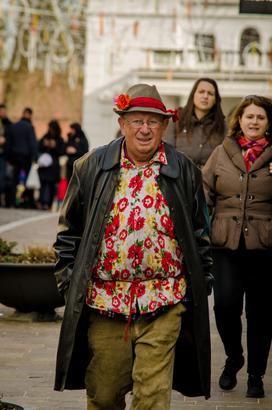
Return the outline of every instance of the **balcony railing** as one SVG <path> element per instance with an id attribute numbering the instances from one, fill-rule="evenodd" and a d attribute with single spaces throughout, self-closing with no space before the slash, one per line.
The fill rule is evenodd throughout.
<path id="1" fill-rule="evenodd" d="M 241 53 L 239 52 L 227 50 L 201 50 L 186 48 L 188 49 L 172 50 L 146 50 L 148 64 L 148 68 L 153 69 L 159 69 L 168 68 L 184 70 L 205 69 L 220 72 L 254 72 L 263 73 L 271 72 L 272 68 L 272 50 L 269 52 L 262 52 L 258 50 L 250 51 Z"/>

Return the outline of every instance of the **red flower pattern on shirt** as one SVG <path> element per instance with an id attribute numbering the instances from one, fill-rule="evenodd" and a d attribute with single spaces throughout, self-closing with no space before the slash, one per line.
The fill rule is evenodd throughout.
<path id="1" fill-rule="evenodd" d="M 157 180 L 161 164 L 167 164 L 163 142 L 157 152 L 147 165 L 136 167 L 125 155 L 124 147 L 122 151 L 120 177 L 111 209 L 103 240 L 98 255 L 97 262 L 92 271 L 92 280 L 88 283 L 87 302 L 93 308 L 129 315 L 136 312 L 136 304 L 141 314 L 152 312 L 162 306 L 175 304 L 182 300 L 186 290 L 186 285 L 182 262 L 183 255 L 175 236 L 174 228 L 167 202 L 160 190 Z"/>
<path id="2" fill-rule="evenodd" d="M 125 229 L 123 229 L 120 233 L 119 235 L 119 239 L 123 241 L 124 240 L 125 240 L 128 234 L 127 230 Z"/>
<path id="3" fill-rule="evenodd" d="M 140 192 L 143 185 L 143 183 L 142 179 L 140 175 L 136 175 L 136 176 L 132 178 L 128 186 L 130 187 L 128 188 L 133 188 L 132 193 L 132 198 L 135 198 L 136 194 Z"/>
<path id="4" fill-rule="evenodd" d="M 125 210 L 128 205 L 128 198 L 121 198 L 123 199 L 119 200 L 117 205 L 119 209 L 120 212 L 126 211 Z"/>
<path id="5" fill-rule="evenodd" d="M 150 195 L 147 195 L 143 200 L 143 204 L 145 208 L 151 208 L 153 206 L 154 200 Z"/>
<path id="6" fill-rule="evenodd" d="M 144 244 L 145 248 L 150 249 L 152 246 L 152 241 L 150 237 L 149 237 L 145 239 Z"/>

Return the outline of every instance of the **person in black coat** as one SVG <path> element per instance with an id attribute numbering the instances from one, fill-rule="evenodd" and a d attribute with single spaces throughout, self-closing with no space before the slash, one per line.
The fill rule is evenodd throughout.
<path id="1" fill-rule="evenodd" d="M 66 175 L 68 182 L 72 175 L 74 161 L 80 157 L 84 154 L 89 151 L 89 144 L 87 139 L 79 123 L 75 122 L 75 123 L 70 124 L 70 130 L 68 134 L 68 140 L 66 144 L 65 151 L 66 156 L 67 155 L 68 159 L 66 165 Z"/>
<path id="2" fill-rule="evenodd" d="M 8 162 L 12 165 L 13 169 L 12 176 L 10 198 L 11 206 L 17 206 L 16 197 L 17 186 L 19 182 L 20 175 L 23 173 L 25 179 L 27 178 L 32 162 L 37 161 L 37 141 L 35 131 L 31 121 L 33 113 L 31 108 L 28 107 L 23 110 L 22 118 L 17 122 L 9 126 L 7 130 L 7 144 L 6 153 Z M 23 194 L 22 203 L 24 207 L 34 208 L 35 207 L 33 190 L 26 189 Z"/>
<path id="3" fill-rule="evenodd" d="M 2 102 L 0 105 L 0 196 L 1 194 L 0 206 L 11 207 L 11 200 L 10 193 L 12 173 L 12 168 L 11 164 L 7 160 L 7 146 L 8 128 L 12 125 L 12 121 L 8 118 L 6 105 Z"/>
<path id="4" fill-rule="evenodd" d="M 56 369 L 55 390 L 87 388 L 87 409 L 126 409 L 125 396 L 129 389 L 133 391 L 132 408 L 170 410 L 171 387 L 190 396 L 204 395 L 206 399 L 210 397 L 210 343 L 208 301 L 207 294 L 211 292 L 212 277 L 209 272 L 212 263 L 209 235 L 209 223 L 200 170 L 187 158 L 162 140 L 170 118 L 174 116 L 173 110 L 167 110 L 156 87 L 148 84 L 135 84 L 127 92 L 116 97 L 114 111 L 119 115 L 118 122 L 124 136 L 92 151 L 75 161 L 72 176 L 61 209 L 54 248 L 58 256 L 55 272 L 59 290 L 67 300 L 59 341 Z M 190 355 L 182 342 L 187 333 L 191 344 Z M 190 326 L 184 327 L 184 309 Z"/>
<path id="5" fill-rule="evenodd" d="M 39 154 L 38 162 L 39 168 L 38 170 L 41 184 L 39 203 L 39 208 L 44 209 L 50 209 L 56 194 L 57 185 L 60 179 L 60 170 L 59 157 L 64 154 L 64 141 L 61 135 L 61 129 L 57 120 L 51 120 L 48 125 L 48 131 L 41 139 L 38 146 Z"/>

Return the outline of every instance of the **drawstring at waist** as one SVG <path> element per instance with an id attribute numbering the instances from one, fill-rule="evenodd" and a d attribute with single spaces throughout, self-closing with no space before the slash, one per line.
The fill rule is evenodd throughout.
<path id="1" fill-rule="evenodd" d="M 127 323 L 125 327 L 124 335 L 124 339 L 127 343 L 128 339 L 128 334 L 129 328 L 131 324 L 132 320 L 132 306 L 134 298 L 136 294 L 136 289 L 138 285 L 141 281 L 140 279 L 136 279 L 131 282 L 130 301 L 129 310 L 129 314 Z"/>

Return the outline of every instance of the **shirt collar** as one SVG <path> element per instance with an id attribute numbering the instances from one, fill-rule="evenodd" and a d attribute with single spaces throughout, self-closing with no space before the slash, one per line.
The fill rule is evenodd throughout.
<path id="1" fill-rule="evenodd" d="M 157 151 L 155 152 L 153 156 L 145 166 L 149 166 L 156 162 L 156 163 L 160 163 L 162 165 L 167 165 L 168 163 L 165 152 L 165 149 L 163 141 L 162 141 L 159 146 Z M 128 155 L 125 144 L 125 140 L 124 140 L 122 145 L 121 158 L 121 167 L 128 168 L 134 168 L 135 166 L 134 162 L 133 161 Z"/>

